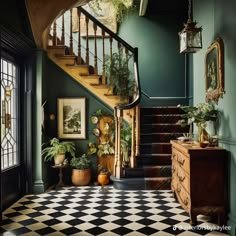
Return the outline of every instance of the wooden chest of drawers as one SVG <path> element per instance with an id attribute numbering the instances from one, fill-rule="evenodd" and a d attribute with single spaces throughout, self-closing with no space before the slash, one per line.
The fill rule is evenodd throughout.
<path id="1" fill-rule="evenodd" d="M 177 199 L 184 209 L 189 213 L 191 221 L 190 222 L 192 225 L 197 224 L 197 215 L 201 214 L 206 215 L 217 215 L 218 224 L 222 224 L 225 223 L 226 197 L 226 165 L 227 153 L 225 149 L 218 147 L 211 147 L 203 148 L 189 144 L 183 143 L 173 140 L 171 140 L 172 148 L 172 178 L 171 187 Z"/>

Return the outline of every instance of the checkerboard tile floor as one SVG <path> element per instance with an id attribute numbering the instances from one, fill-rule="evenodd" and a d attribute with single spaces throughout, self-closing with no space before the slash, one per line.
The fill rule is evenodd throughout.
<path id="1" fill-rule="evenodd" d="M 40 235 L 56 236 L 69 235 L 87 236 L 91 235 L 108 236 L 145 236 L 149 235 L 156 236 L 169 236 L 173 235 L 190 236 L 205 235 L 212 236 L 216 235 L 219 236 L 228 235 L 225 233 L 214 231 L 210 231 L 214 225 L 202 219 L 197 219 L 200 221 L 199 228 L 191 228 L 189 224 L 189 217 L 173 197 L 172 192 L 163 190 L 161 191 L 154 190 L 148 191 L 130 191 L 116 190 L 112 186 L 108 186 L 108 192 L 104 193 L 99 191 L 100 187 L 96 186 L 88 186 L 84 187 L 69 187 L 44 193 L 37 195 L 27 195 L 22 198 L 3 213 L 3 220 L 0 229 L 0 235 L 10 236 L 15 235 L 33 236 Z"/>

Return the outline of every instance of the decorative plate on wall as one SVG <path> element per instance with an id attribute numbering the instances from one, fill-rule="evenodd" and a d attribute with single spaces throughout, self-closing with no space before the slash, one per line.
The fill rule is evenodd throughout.
<path id="1" fill-rule="evenodd" d="M 98 137 L 100 134 L 100 130 L 98 128 L 94 128 L 93 130 L 93 134 Z"/>
<path id="2" fill-rule="evenodd" d="M 98 117 L 96 116 L 92 116 L 91 119 L 91 123 L 93 124 L 97 124 L 98 122 Z"/>

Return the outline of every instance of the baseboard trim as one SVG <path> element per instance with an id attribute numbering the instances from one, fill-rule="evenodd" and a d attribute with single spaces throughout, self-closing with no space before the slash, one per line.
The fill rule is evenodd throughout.
<path id="1" fill-rule="evenodd" d="M 236 216 L 230 213 L 229 215 L 228 213 L 228 217 L 229 219 L 227 223 L 228 224 L 226 225 L 231 227 L 231 230 L 228 231 L 229 235 L 231 236 L 235 236 L 236 234 Z"/>
<path id="2" fill-rule="evenodd" d="M 33 193 L 36 194 L 40 194 L 44 192 L 45 190 L 44 182 L 41 180 L 37 180 L 39 181 L 34 181 L 33 184 Z"/>

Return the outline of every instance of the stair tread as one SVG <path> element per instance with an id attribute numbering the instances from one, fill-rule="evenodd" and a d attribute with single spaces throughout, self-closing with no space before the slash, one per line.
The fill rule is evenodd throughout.
<path id="1" fill-rule="evenodd" d="M 175 132 L 176 133 L 170 132 L 161 132 L 163 133 L 157 132 L 148 132 L 142 133 L 141 131 L 140 135 L 151 135 L 156 134 L 163 135 L 176 134 L 174 135 L 180 134 L 184 135 L 183 134 L 182 132 L 177 132 L 179 133 Z"/>
<path id="2" fill-rule="evenodd" d="M 69 69 L 78 67 L 79 68 L 84 67 L 88 67 L 88 65 L 87 64 L 83 64 L 79 65 L 75 64 L 76 65 L 66 65 L 68 69 L 69 67 Z M 86 74 L 86 76 L 87 76 L 87 75 Z"/>
<path id="3" fill-rule="evenodd" d="M 172 145 L 168 142 L 152 142 L 148 143 L 143 143 L 139 145 L 153 145 L 154 143 L 154 145 L 158 144 L 163 145 Z"/>
<path id="4" fill-rule="evenodd" d="M 151 154 L 139 154 L 136 158 L 148 156 L 156 156 L 154 157 L 158 156 L 156 157 L 161 156 L 169 156 L 172 154 L 160 153 L 162 154 L 153 153 Z"/>
<path id="5" fill-rule="evenodd" d="M 168 126 L 166 125 L 175 126 L 181 126 L 179 124 L 173 123 L 150 123 L 152 124 L 148 123 L 144 124 L 146 123 L 142 124 L 142 126 L 164 126 L 162 125 Z"/>
<path id="6" fill-rule="evenodd" d="M 56 48 L 61 49 L 65 48 L 68 46 L 62 45 L 58 45 L 54 46 L 55 45 L 49 45 L 48 44 L 47 49 L 51 50 L 49 49 L 58 49 Z"/>
<path id="7" fill-rule="evenodd" d="M 166 167 L 171 167 L 171 165 L 145 165 L 141 167 L 130 168 L 126 168 L 124 169 L 132 170 L 135 169 L 133 170 L 137 169 L 135 170 L 148 169 L 156 169 Z"/>
<path id="8" fill-rule="evenodd" d="M 62 59 L 74 59 L 77 57 L 74 55 L 64 55 L 59 54 L 55 55 L 57 58 Z"/>

